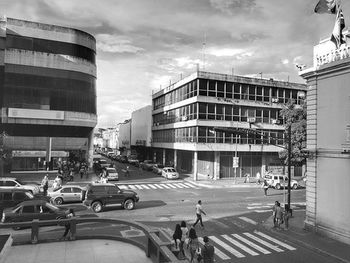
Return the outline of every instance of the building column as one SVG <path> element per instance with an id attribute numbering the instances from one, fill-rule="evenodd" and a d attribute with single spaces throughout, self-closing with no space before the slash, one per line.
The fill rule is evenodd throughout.
<path id="1" fill-rule="evenodd" d="M 167 149 L 163 148 L 163 153 L 162 160 L 164 166 L 166 162 L 166 150 Z"/>
<path id="2" fill-rule="evenodd" d="M 266 157 L 263 153 L 262 158 L 262 162 L 261 173 L 261 177 L 264 178 L 266 170 Z"/>
<path id="3" fill-rule="evenodd" d="M 174 168 L 177 169 L 177 149 L 174 149 Z"/>
<path id="4" fill-rule="evenodd" d="M 198 152 L 196 151 L 194 151 L 193 162 L 193 180 L 196 181 L 198 180 Z"/>
<path id="5" fill-rule="evenodd" d="M 51 159 L 52 143 L 52 139 L 51 137 L 47 137 L 46 146 L 46 156 L 45 161 L 46 165 L 45 169 L 48 171 L 49 170 L 51 170 Z"/>
<path id="6" fill-rule="evenodd" d="M 93 163 L 94 144 L 93 146 L 94 135 L 93 128 L 90 133 L 88 138 L 86 139 L 88 140 L 87 143 L 86 159 L 87 161 L 90 169 L 91 167 L 92 169 Z"/>
<path id="7" fill-rule="evenodd" d="M 216 180 L 220 179 L 220 152 L 214 152 L 214 175 L 213 179 Z"/>

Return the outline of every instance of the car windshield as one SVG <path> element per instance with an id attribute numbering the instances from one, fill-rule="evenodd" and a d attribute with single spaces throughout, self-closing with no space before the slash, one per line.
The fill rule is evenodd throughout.
<path id="1" fill-rule="evenodd" d="M 110 168 L 106 170 L 110 173 L 116 173 L 116 170 L 114 168 Z"/>
<path id="2" fill-rule="evenodd" d="M 27 184 L 17 179 L 15 180 L 18 184 L 23 185 Z"/>
<path id="3" fill-rule="evenodd" d="M 100 163 L 107 163 L 107 161 L 105 160 L 100 160 Z"/>
<path id="4" fill-rule="evenodd" d="M 171 168 L 167 170 L 169 171 L 167 172 L 176 172 L 176 170 Z"/>

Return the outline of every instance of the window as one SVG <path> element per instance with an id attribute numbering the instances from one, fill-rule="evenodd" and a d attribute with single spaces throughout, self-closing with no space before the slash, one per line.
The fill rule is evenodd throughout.
<path id="1" fill-rule="evenodd" d="M 249 86 L 248 90 L 249 92 L 249 100 L 254 101 L 255 101 L 255 86 Z"/>
<path id="2" fill-rule="evenodd" d="M 241 121 L 243 122 L 247 122 L 248 110 L 248 108 L 246 107 L 241 107 L 241 114 L 240 118 L 241 116 Z"/>
<path id="3" fill-rule="evenodd" d="M 268 109 L 264 109 L 263 112 L 263 123 L 269 123 L 269 110 Z"/>
<path id="4" fill-rule="evenodd" d="M 242 85 L 238 84 L 234 84 L 234 99 L 240 99 L 240 86 Z"/>
<path id="5" fill-rule="evenodd" d="M 23 192 L 15 192 L 13 195 L 13 199 L 16 201 L 24 200 L 27 199 L 27 195 Z"/>
<path id="6" fill-rule="evenodd" d="M 216 81 L 212 80 L 209 80 L 209 89 L 208 96 L 215 97 L 216 97 Z"/>
<path id="7" fill-rule="evenodd" d="M 285 90 L 285 98 L 284 103 L 288 103 L 291 98 L 291 91 L 289 90 Z"/>
<path id="8" fill-rule="evenodd" d="M 23 206 L 22 211 L 22 213 L 34 213 L 35 212 L 35 208 L 32 204 L 31 206 Z"/>
<path id="9" fill-rule="evenodd" d="M 261 86 L 257 86 L 256 91 L 256 100 L 259 101 L 263 101 L 263 88 Z"/>
<path id="10" fill-rule="evenodd" d="M 233 107 L 233 121 L 239 121 L 240 111 L 240 107 L 235 105 Z"/>
<path id="11" fill-rule="evenodd" d="M 72 192 L 70 187 L 68 188 L 63 188 L 61 191 L 61 193 L 71 193 Z"/>
<path id="12" fill-rule="evenodd" d="M 208 104 L 208 119 L 215 119 L 215 104 Z"/>
<path id="13" fill-rule="evenodd" d="M 261 108 L 257 108 L 256 111 L 256 123 L 261 123 L 262 121 L 262 109 Z"/>
<path id="14" fill-rule="evenodd" d="M 230 105 L 225 105 L 225 120 L 228 121 L 232 121 L 232 111 L 233 107 Z"/>
<path id="15" fill-rule="evenodd" d="M 225 94 L 224 89 L 224 82 L 220 81 L 217 81 L 217 97 L 224 97 Z"/>
<path id="16" fill-rule="evenodd" d="M 224 120 L 224 112 L 223 114 L 224 109 L 224 105 L 218 104 L 216 106 L 216 120 Z"/>
<path id="17" fill-rule="evenodd" d="M 12 186 L 10 187 L 14 186 L 17 186 L 17 183 L 14 181 L 5 181 L 4 186 Z"/>
<path id="18" fill-rule="evenodd" d="M 241 99 L 247 100 L 248 98 L 248 85 L 244 84 L 242 84 L 241 87 Z"/>
<path id="19" fill-rule="evenodd" d="M 201 79 L 199 79 L 199 95 L 206 96 L 207 96 L 207 80 Z"/>
<path id="20" fill-rule="evenodd" d="M 233 83 L 229 82 L 227 82 L 226 85 L 226 98 L 232 98 L 233 96 Z"/>
<path id="21" fill-rule="evenodd" d="M 206 128 L 204 127 L 198 127 L 198 142 L 206 142 Z"/>
<path id="22" fill-rule="evenodd" d="M 10 193 L 5 193 L 7 192 L 3 193 L 3 199 L 4 201 L 8 201 L 12 200 L 12 194 Z"/>
<path id="23" fill-rule="evenodd" d="M 207 119 L 206 112 L 206 104 L 202 103 L 199 103 L 199 119 Z"/>
<path id="24" fill-rule="evenodd" d="M 264 102 L 269 102 L 270 100 L 270 88 L 268 87 L 263 87 L 263 94 Z"/>

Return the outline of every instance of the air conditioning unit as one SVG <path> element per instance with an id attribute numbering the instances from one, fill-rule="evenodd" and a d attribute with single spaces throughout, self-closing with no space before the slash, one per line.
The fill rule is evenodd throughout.
<path id="1" fill-rule="evenodd" d="M 188 117 L 187 119 L 187 116 L 182 116 L 181 120 L 182 118 L 182 121 L 187 121 Z"/>
<path id="2" fill-rule="evenodd" d="M 272 102 L 277 103 L 278 103 L 279 99 L 277 98 L 272 98 Z"/>
<path id="3" fill-rule="evenodd" d="M 272 121 L 272 124 L 280 124 L 280 121 L 276 119 L 272 119 L 271 123 Z"/>

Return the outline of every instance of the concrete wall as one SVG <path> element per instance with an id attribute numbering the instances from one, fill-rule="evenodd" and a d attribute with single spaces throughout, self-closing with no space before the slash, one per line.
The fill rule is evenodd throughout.
<path id="1" fill-rule="evenodd" d="M 119 129 L 119 133 L 118 138 L 119 146 L 120 148 L 125 147 L 125 148 L 130 150 L 131 134 L 131 121 L 128 121 L 128 122 L 121 124 L 120 123 Z"/>

